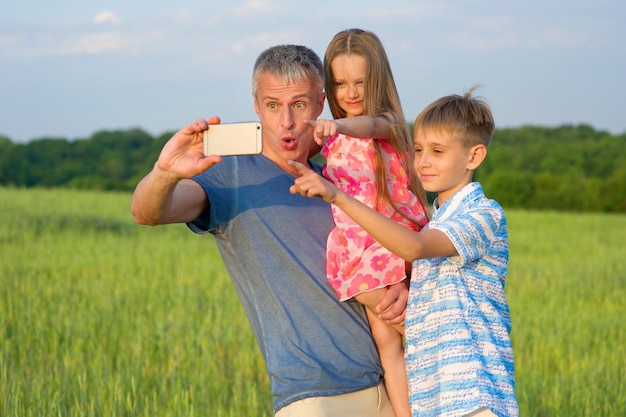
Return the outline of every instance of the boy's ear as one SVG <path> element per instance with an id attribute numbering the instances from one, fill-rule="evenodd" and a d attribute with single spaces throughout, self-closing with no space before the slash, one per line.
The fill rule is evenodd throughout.
<path id="1" fill-rule="evenodd" d="M 469 154 L 468 169 L 473 170 L 477 169 L 484 160 L 487 154 L 487 149 L 485 145 L 480 144 L 474 146 L 470 149 Z"/>

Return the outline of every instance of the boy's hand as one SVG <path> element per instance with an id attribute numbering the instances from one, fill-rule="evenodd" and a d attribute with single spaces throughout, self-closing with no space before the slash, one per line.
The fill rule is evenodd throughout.
<path id="1" fill-rule="evenodd" d="M 294 180 L 294 184 L 290 188 L 290 192 L 293 194 L 300 194 L 307 197 L 319 197 L 330 203 L 334 202 L 340 190 L 328 181 L 306 166 L 296 161 L 289 161 L 288 164 L 295 168 L 300 176 Z"/>

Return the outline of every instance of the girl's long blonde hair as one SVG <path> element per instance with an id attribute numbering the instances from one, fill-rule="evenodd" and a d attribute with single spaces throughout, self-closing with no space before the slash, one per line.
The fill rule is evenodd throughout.
<path id="1" fill-rule="evenodd" d="M 336 98 L 336 81 L 332 73 L 331 64 L 334 59 L 341 55 L 358 55 L 365 59 L 367 67 L 364 83 L 364 115 L 383 118 L 390 124 L 392 133 L 391 137 L 388 142 L 400 157 L 404 169 L 407 174 L 409 190 L 417 197 L 426 215 L 428 215 L 428 204 L 425 191 L 422 187 L 414 168 L 413 162 L 415 153 L 413 143 L 403 113 L 389 61 L 381 41 L 374 33 L 360 29 L 348 29 L 336 34 L 327 47 L 324 58 L 324 84 L 330 109 L 334 118 L 345 118 L 346 114 L 339 105 Z M 373 144 L 375 153 L 376 205 L 384 200 L 390 204 L 401 214 L 406 217 L 392 200 L 387 185 L 387 177 L 381 153 L 379 141 L 374 140 Z"/>

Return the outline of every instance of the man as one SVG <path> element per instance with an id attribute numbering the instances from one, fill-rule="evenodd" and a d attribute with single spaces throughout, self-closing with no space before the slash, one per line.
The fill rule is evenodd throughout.
<path id="1" fill-rule="evenodd" d="M 339 302 L 325 277 L 325 247 L 328 234 L 334 225 L 329 207 L 323 200 L 299 198 L 288 191 L 297 173 L 287 162 L 294 159 L 319 171 L 308 159 L 314 131 L 305 121 L 317 118 L 322 113 L 324 102 L 322 65 L 318 56 L 305 46 L 283 45 L 267 49 L 258 57 L 254 67 L 253 86 L 254 107 L 263 127 L 263 150 L 261 155 L 226 157 L 203 155 L 202 133 L 209 125 L 221 122 L 218 117 L 196 122 L 176 133 L 164 147 L 153 169 L 137 186 L 132 200 L 132 211 L 136 223 L 151 225 L 186 222 L 193 231 L 212 233 L 245 310 L 266 363 L 277 416 L 393 416 L 382 382 L 382 372 L 365 313 L 361 305 L 355 302 Z M 392 323 L 402 323 L 407 295 L 406 287 L 400 284 L 392 288 L 380 304 L 381 318 Z"/>

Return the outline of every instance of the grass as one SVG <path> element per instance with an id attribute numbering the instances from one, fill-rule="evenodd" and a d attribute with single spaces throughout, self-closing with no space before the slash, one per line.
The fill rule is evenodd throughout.
<path id="1" fill-rule="evenodd" d="M 510 272 L 507 284 L 507 294 L 513 317 L 513 338 L 516 363 L 517 393 L 522 416 L 611 416 L 626 415 L 626 286 L 626 215 L 511 212 L 509 216 L 510 252 Z"/>
<path id="2" fill-rule="evenodd" d="M 246 319 L 210 236 L 196 236 L 181 225 L 151 228 L 134 225 L 129 212 L 130 195 L 54 190 L 0 189 L 0 414 L 4 416 L 272 416 L 271 398 L 264 365 Z M 512 312 L 518 398 L 522 416 L 557 416 L 626 415 L 626 261 L 624 257 L 626 237 L 626 215 L 548 213 L 513 211 L 508 212 L 511 259 L 506 292 Z"/>
<path id="3" fill-rule="evenodd" d="M 145 228 L 133 224 L 129 211 L 130 196 L 126 194 L 79 193 L 64 191 L 23 191 L 0 189 L 2 228 L 0 238 L 2 249 L 0 268 L 0 415 L 7 416 L 182 416 L 205 415 L 222 416 L 271 415 L 271 401 L 264 366 L 245 317 L 223 268 L 212 239 L 196 236 L 183 227 Z"/>

